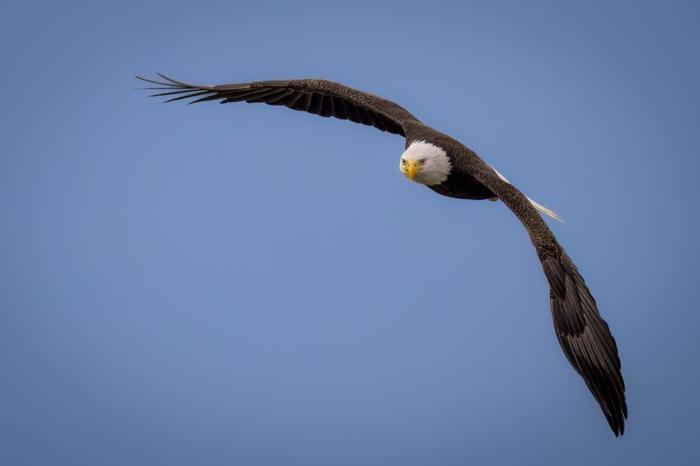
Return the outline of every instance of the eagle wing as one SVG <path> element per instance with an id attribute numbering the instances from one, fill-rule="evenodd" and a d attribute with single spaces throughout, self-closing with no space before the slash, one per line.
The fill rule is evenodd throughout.
<path id="1" fill-rule="evenodd" d="M 617 346 L 606 322 L 599 314 L 596 303 L 578 270 L 528 199 L 515 187 L 502 179 L 484 162 L 477 158 L 476 166 L 472 170 L 472 175 L 490 189 L 519 219 L 526 229 L 535 248 L 550 286 L 550 306 L 557 338 L 569 362 L 582 377 L 600 406 L 615 436 L 623 435 L 627 412 L 625 388 Z"/>
<path id="2" fill-rule="evenodd" d="M 296 110 L 304 111 L 326 117 L 334 117 L 374 127 L 380 130 L 405 136 L 405 123 L 419 121 L 403 108 L 395 103 L 377 96 L 354 89 L 332 81 L 319 79 L 306 79 L 263 81 L 207 86 L 190 84 L 174 80 L 159 73 L 162 80 L 155 80 L 137 76 L 136 78 L 158 86 L 145 88 L 164 91 L 151 95 L 155 97 L 169 97 L 166 102 L 185 99 L 193 99 L 190 103 L 218 100 L 222 103 L 239 102 L 244 101 L 250 103 L 262 102 L 271 105 L 280 105 Z"/>

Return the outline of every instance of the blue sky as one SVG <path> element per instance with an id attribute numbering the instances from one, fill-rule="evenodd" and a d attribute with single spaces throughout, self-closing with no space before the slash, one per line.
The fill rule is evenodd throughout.
<path id="1" fill-rule="evenodd" d="M 0 463 L 16 465 L 181 465 L 189 464 L 296 465 L 698 464 L 699 415 L 698 262 L 697 128 L 700 115 L 698 7 L 691 2 L 594 2 L 314 3 L 169 2 L 7 4 L 0 19 L 0 48 L 3 57 L 0 156 L 0 408 Z M 402 178 L 397 168 L 403 139 L 365 127 L 263 105 L 163 105 L 139 92 L 132 75 L 160 71 L 189 82 L 216 83 L 292 77 L 326 77 L 393 99 L 426 122 L 469 145 L 530 196 L 560 212 L 568 222 L 551 226 L 585 277 L 617 339 L 627 383 L 630 416 L 625 437 L 615 440 L 592 397 L 559 350 L 550 320 L 546 282 L 524 230 L 502 204 L 448 200 Z"/>

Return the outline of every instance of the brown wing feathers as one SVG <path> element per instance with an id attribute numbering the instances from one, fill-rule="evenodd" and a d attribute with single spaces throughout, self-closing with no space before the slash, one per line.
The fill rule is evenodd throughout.
<path id="1" fill-rule="evenodd" d="M 624 423 L 627 416 L 624 381 L 620 372 L 621 366 L 616 343 L 605 320 L 600 316 L 595 301 L 574 264 L 562 249 L 558 256 L 547 256 L 542 261 L 543 269 L 550 285 L 550 304 L 554 325 L 558 340 L 569 362 L 583 378 L 593 395 L 599 403 L 608 422 L 616 436 L 624 433 Z"/>
<path id="2" fill-rule="evenodd" d="M 268 81 L 212 86 L 193 85 L 174 80 L 159 73 L 162 81 L 149 79 L 137 76 L 140 80 L 159 86 L 145 88 L 164 91 L 151 95 L 155 97 L 169 97 L 165 102 L 192 99 L 189 103 L 195 103 L 213 100 L 218 100 L 222 103 L 238 102 L 259 103 L 282 106 L 323 116 L 349 120 L 395 134 L 405 135 L 403 124 L 408 121 L 417 121 L 410 113 L 396 104 L 381 98 L 331 81 L 314 79 Z"/>
<path id="3" fill-rule="evenodd" d="M 616 343 L 605 320 L 599 314 L 596 303 L 578 270 L 527 198 L 510 184 L 503 181 L 485 165 L 474 170 L 474 176 L 495 193 L 516 215 L 524 225 L 535 247 L 546 277 L 550 285 L 550 306 L 557 338 L 569 362 L 582 377 L 600 406 L 611 428 L 616 436 L 623 434 L 627 411 L 624 382 Z"/>

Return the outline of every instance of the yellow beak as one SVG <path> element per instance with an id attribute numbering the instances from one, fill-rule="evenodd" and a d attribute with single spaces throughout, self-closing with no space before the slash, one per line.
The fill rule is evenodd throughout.
<path id="1" fill-rule="evenodd" d="M 408 166 L 405 173 L 409 180 L 413 181 L 415 177 L 420 170 L 421 166 L 415 161 L 410 160 L 412 161 L 408 161 Z"/>

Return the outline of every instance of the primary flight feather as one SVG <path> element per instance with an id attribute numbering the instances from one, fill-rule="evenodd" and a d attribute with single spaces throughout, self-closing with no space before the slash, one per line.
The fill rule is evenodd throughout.
<path id="1" fill-rule="evenodd" d="M 578 270 L 554 236 L 537 211 L 561 221 L 556 213 L 525 196 L 503 176 L 471 150 L 454 139 L 427 126 L 402 107 L 388 100 L 328 80 L 308 79 L 264 81 L 208 86 L 187 84 L 159 74 L 162 81 L 136 77 L 157 86 L 146 88 L 161 91 L 152 95 L 166 97 L 168 101 L 191 99 L 190 103 L 217 100 L 221 103 L 238 102 L 261 103 L 282 106 L 323 116 L 349 120 L 402 136 L 405 140 L 405 150 L 400 159 L 399 168 L 408 179 L 425 185 L 437 193 L 455 198 L 479 200 L 501 200 L 518 218 L 526 229 L 537 254 L 550 287 L 550 306 L 557 338 L 569 362 L 581 376 L 600 406 L 615 436 L 623 435 L 627 412 L 625 388 L 617 346 L 607 324 L 599 314 L 596 303 Z"/>

